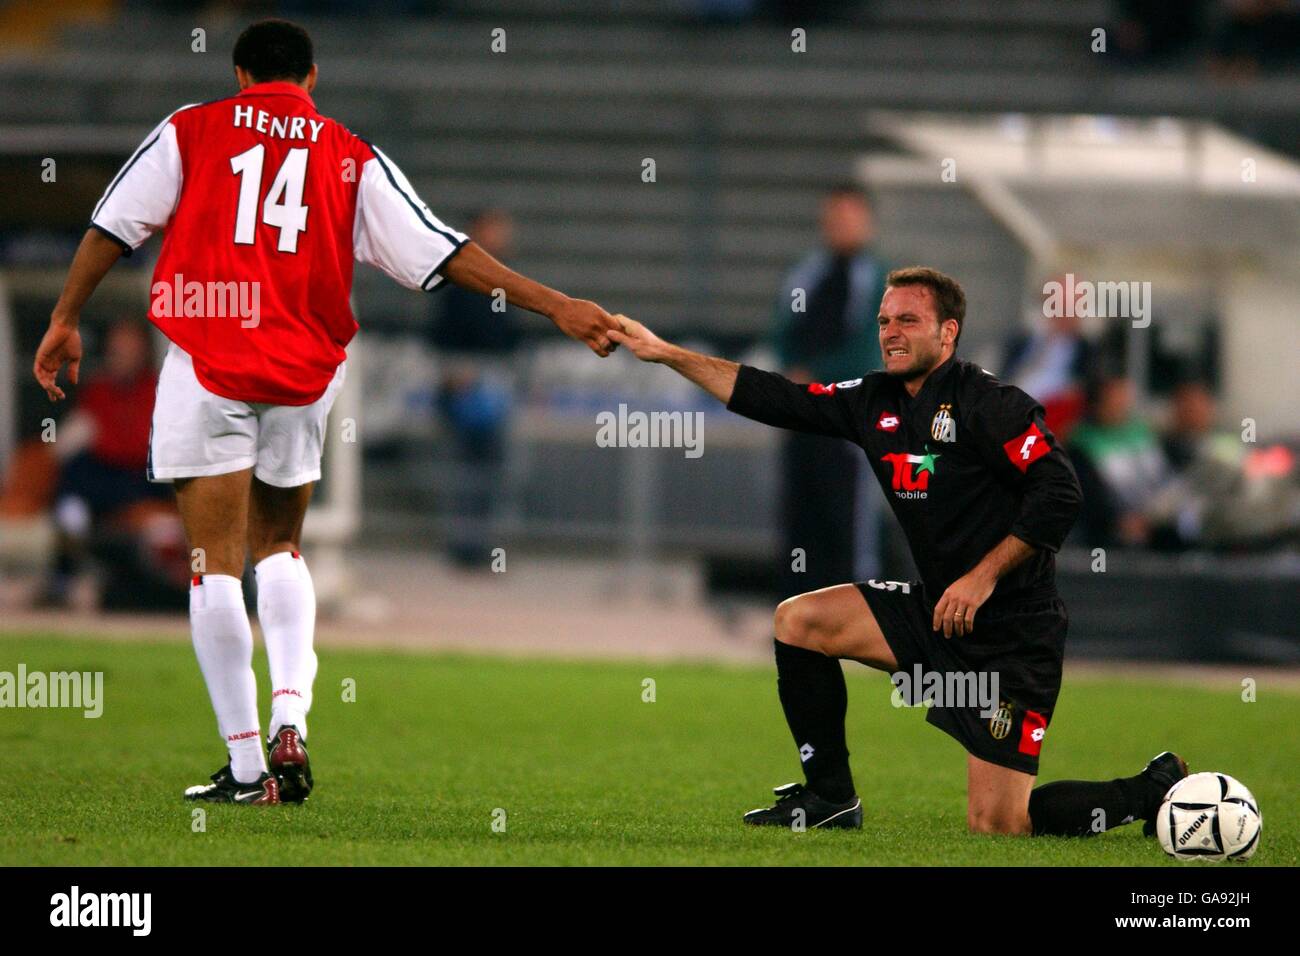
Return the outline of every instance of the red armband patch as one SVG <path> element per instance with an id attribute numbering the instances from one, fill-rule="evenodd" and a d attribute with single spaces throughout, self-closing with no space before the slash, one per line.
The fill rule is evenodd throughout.
<path id="1" fill-rule="evenodd" d="M 855 387 L 861 384 L 863 380 L 862 378 L 857 378 L 838 382 L 827 385 L 816 383 L 809 384 L 807 387 L 809 393 L 815 395 L 831 395 L 835 394 L 837 390 L 847 389 Z"/>
<path id="2" fill-rule="evenodd" d="M 1008 458 L 1020 471 L 1025 472 L 1028 466 L 1038 459 L 1050 453 L 1050 448 L 1045 437 L 1035 424 L 1031 423 L 1030 427 L 1021 435 L 1005 443 L 1002 447 Z"/>

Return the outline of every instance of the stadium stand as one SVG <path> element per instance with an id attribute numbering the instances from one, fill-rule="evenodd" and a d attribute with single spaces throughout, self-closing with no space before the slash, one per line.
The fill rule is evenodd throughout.
<path id="1" fill-rule="evenodd" d="M 599 300 L 674 336 L 703 340 L 731 355 L 747 354 L 769 326 L 778 279 L 816 234 L 817 196 L 848 175 L 916 164 L 918 155 L 872 120 L 877 114 L 1166 116 L 1208 121 L 1293 156 L 1300 153 L 1294 106 L 1300 99 L 1300 75 L 1264 69 L 1247 82 L 1225 82 L 1204 67 L 1204 42 L 1155 61 L 1113 54 L 1118 5 L 1106 0 L 880 0 L 843 4 L 806 24 L 808 54 L 791 50 L 791 24 L 768 19 L 706 24 L 692 3 L 584 0 L 558 5 L 540 0 L 445 0 L 428 18 L 412 20 L 423 4 L 383 5 L 359 15 L 320 18 L 302 5 L 281 5 L 311 28 L 322 70 L 317 103 L 396 157 L 431 206 L 453 224 L 488 204 L 508 209 L 519 225 L 515 266 L 565 290 Z M 171 4 L 84 4 L 34 24 L 0 23 L 0 157 L 15 149 L 28 156 L 56 128 L 68 150 L 96 156 L 104 175 L 87 177 L 88 200 L 145 131 L 178 104 L 214 98 L 229 81 L 229 50 L 246 11 L 234 5 L 203 16 L 171 13 Z M 970 191 L 934 189 L 903 176 L 881 176 L 871 185 L 886 260 L 900 264 L 921 260 L 962 277 L 976 321 L 962 343 L 973 352 L 995 346 L 1020 321 L 1033 265 L 1022 243 Z M 666 458 L 655 481 L 697 504 L 644 522 L 623 544 L 752 554 L 768 546 L 772 521 L 770 474 L 750 464 L 767 448 L 746 427 L 710 422 L 711 455 L 692 472 Z M 542 537 L 610 538 L 608 514 L 579 512 L 570 496 L 575 456 L 583 456 L 585 491 L 617 495 L 630 464 L 590 460 L 590 416 L 577 433 L 563 420 L 524 414 L 506 518 Z M 410 395 L 366 396 L 368 442 L 384 420 L 406 422 L 406 457 L 366 471 L 367 529 L 410 541 L 424 540 L 435 495 L 408 491 L 438 485 L 433 435 L 411 424 Z M 409 353 L 405 338 L 427 319 L 425 302 L 362 269 L 355 290 L 376 361 Z M 1188 222 L 1216 216 L 1214 197 L 1172 211 L 1138 189 L 1122 203 L 1133 231 L 1190 233 Z M 1097 206 L 1025 183 L 1019 197 L 1068 238 L 1072 228 L 1095 239 Z M 1233 218 L 1253 241 L 1295 241 L 1296 217 L 1263 201 L 1261 218 Z M 535 380 L 609 385 L 605 371 L 571 368 L 546 346 L 532 362 Z M 49 263 L 61 270 L 69 247 L 53 243 Z M 1097 29 L 1107 30 L 1108 53 L 1093 52 Z M 192 31 L 201 25 L 207 52 L 194 52 Z M 504 30 L 505 52 L 492 52 L 493 30 Z M 644 160 L 655 160 L 655 182 L 641 180 Z M 412 354 L 407 369 L 436 372 Z"/>
<path id="2" fill-rule="evenodd" d="M 519 266 L 618 307 L 666 331 L 690 330 L 746 338 L 765 326 L 773 288 L 793 249 L 812 237 L 818 191 L 843 178 L 861 153 L 892 149 L 867 135 L 863 115 L 869 109 L 1182 115 L 1214 119 L 1294 152 L 1300 144 L 1287 112 L 1300 90 L 1295 76 L 1264 76 L 1245 88 L 1216 85 L 1192 61 L 1158 69 L 1120 66 L 1089 49 L 1089 31 L 1112 21 L 1106 0 L 938 3 L 925 0 L 850 4 L 846 22 L 809 26 L 809 55 L 791 52 L 789 28 L 765 23 L 702 27 L 674 4 L 582 2 L 558 6 L 529 0 L 455 0 L 413 29 L 409 21 L 364 18 L 310 21 L 324 68 L 319 103 L 399 158 L 433 206 L 453 221 L 490 202 L 511 209 L 520 221 Z M 0 61 L 0 87 L 13 92 L 0 102 L 0 124 L 96 123 L 144 128 L 181 103 L 212 98 L 214 79 L 225 76 L 236 19 L 206 33 L 207 54 L 190 52 L 194 16 L 151 16 L 146 30 L 133 7 L 109 28 L 68 27 L 59 46 Z M 1010 315 L 1017 301 L 1005 250 L 983 253 L 999 231 L 978 209 L 899 192 L 880 198 L 881 229 L 899 260 L 920 254 L 965 276 L 976 315 Z M 372 314 L 410 311 L 399 290 L 363 278 L 358 290 Z M 899 228 L 921 213 L 936 226 L 919 237 Z M 506 53 L 490 53 L 491 30 L 505 29 Z M 657 183 L 640 182 L 641 161 L 656 160 Z M 574 56 L 584 57 L 581 77 L 567 67 Z"/>

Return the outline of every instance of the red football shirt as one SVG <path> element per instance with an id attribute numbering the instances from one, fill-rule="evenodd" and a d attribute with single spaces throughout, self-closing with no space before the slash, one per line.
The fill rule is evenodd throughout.
<path id="1" fill-rule="evenodd" d="M 217 395 L 253 403 L 304 405 L 319 399 L 334 375 L 357 328 L 349 303 L 354 258 L 377 266 L 405 286 L 429 291 L 444 281 L 439 271 L 467 239 L 437 219 L 386 155 L 336 122 L 319 114 L 307 92 L 291 82 L 258 83 L 229 98 L 181 108 L 157 126 L 115 178 L 92 214 L 92 225 L 123 245 L 129 254 L 158 229 L 166 230 L 151 288 L 150 318 L 174 343 L 190 355 L 200 383 Z"/>

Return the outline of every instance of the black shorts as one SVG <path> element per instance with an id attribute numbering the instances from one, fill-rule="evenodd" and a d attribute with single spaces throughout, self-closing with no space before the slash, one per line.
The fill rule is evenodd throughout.
<path id="1" fill-rule="evenodd" d="M 869 581 L 858 584 L 900 666 L 892 678 L 905 703 L 916 704 L 931 698 L 926 720 L 958 740 L 970 754 L 995 764 L 1036 776 L 1042 744 L 1059 694 L 1068 618 L 1063 602 L 1053 593 L 992 603 L 977 610 L 973 632 L 948 638 L 932 629 L 934 603 L 928 599 L 920 582 Z"/>

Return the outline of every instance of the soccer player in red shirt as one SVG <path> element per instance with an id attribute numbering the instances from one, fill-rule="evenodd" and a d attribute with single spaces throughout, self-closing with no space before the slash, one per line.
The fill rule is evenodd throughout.
<path id="1" fill-rule="evenodd" d="M 113 264 L 162 229 L 165 233 L 151 292 L 150 318 L 172 342 L 159 377 L 147 469 L 151 480 L 173 483 L 197 568 L 189 595 L 193 642 L 230 759 L 208 785 L 188 788 L 187 799 L 255 804 L 303 801 L 313 788 L 305 741 L 317 660 L 313 648 L 315 600 L 310 574 L 300 552 L 301 526 L 320 466 L 327 414 L 345 378 L 345 347 L 358 329 L 349 306 L 354 258 L 378 267 L 404 286 L 431 292 L 446 281 L 483 294 L 500 289 L 513 305 L 548 316 L 563 332 L 605 357 L 614 347 L 605 332 L 618 324 L 594 302 L 573 299 L 513 272 L 431 213 L 396 166 L 380 150 L 317 111 L 310 96 L 318 76 L 309 35 L 287 20 L 264 20 L 245 29 L 232 52 L 239 91 L 235 96 L 179 109 L 154 129 L 108 187 L 93 214 L 34 362 L 34 374 L 53 401 L 65 397 L 55 378 L 64 364 L 76 384 L 82 347 L 77 329 L 81 308 Z M 246 554 L 251 554 L 258 585 L 258 613 L 268 653 L 272 690 L 267 759 L 260 736 L 250 627 L 240 583 Z"/>

